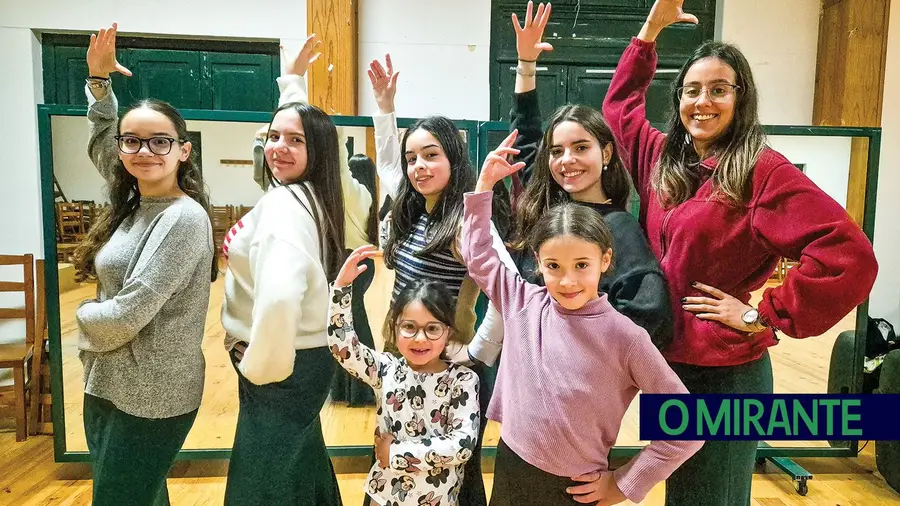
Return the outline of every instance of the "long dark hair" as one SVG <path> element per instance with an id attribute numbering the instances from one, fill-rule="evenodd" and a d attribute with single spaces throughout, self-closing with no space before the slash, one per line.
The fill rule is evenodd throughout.
<path id="1" fill-rule="evenodd" d="M 600 111 L 587 106 L 569 104 L 559 108 L 554 112 L 546 129 L 533 165 L 531 178 L 524 192 L 516 203 L 515 232 L 512 246 L 516 249 L 522 249 L 531 230 L 539 219 L 557 204 L 572 201 L 572 197 L 552 178 L 550 164 L 550 153 L 553 143 L 553 134 L 558 125 L 567 121 L 578 123 L 592 136 L 596 139 L 602 148 L 610 144 L 614 147 L 607 168 L 601 172 L 601 188 L 615 207 L 625 210 L 631 189 L 629 176 L 616 150 L 613 136 Z"/>
<path id="2" fill-rule="evenodd" d="M 406 307 L 413 302 L 420 302 L 433 316 L 453 330 L 450 335 L 448 342 L 454 340 L 459 337 L 454 326 L 456 304 L 446 285 L 442 282 L 424 279 L 409 282 L 398 294 L 389 308 L 388 319 L 391 328 L 388 338 L 388 344 L 396 345 L 396 327 Z"/>
<path id="3" fill-rule="evenodd" d="M 376 168 L 374 162 L 367 156 L 363 154 L 355 154 L 349 158 L 349 169 L 353 177 L 368 190 L 373 199 L 370 208 L 367 222 L 366 233 L 368 241 L 372 244 L 378 244 L 378 196 L 376 186 Z"/>
<path id="4" fill-rule="evenodd" d="M 612 234 L 601 214 L 588 207 L 575 202 L 567 202 L 555 206 L 537 220 L 526 238 L 526 245 L 533 253 L 538 254 L 541 246 L 548 240 L 562 236 L 569 236 L 576 237 L 597 245 L 603 252 L 613 250 L 611 266 L 615 264 L 614 244 Z"/>
<path id="5" fill-rule="evenodd" d="M 710 149 L 717 158 L 717 166 L 712 176 L 713 187 L 735 205 L 746 203 L 749 197 L 752 169 L 766 145 L 766 137 L 758 119 L 758 93 L 748 61 L 736 46 L 716 41 L 709 41 L 698 47 L 692 56 L 681 68 L 672 86 L 671 101 L 675 111 L 668 124 L 668 132 L 660 159 L 652 174 L 651 183 L 664 207 L 671 207 L 684 202 L 695 194 L 702 181 L 697 167 L 700 161 L 679 114 L 680 99 L 677 88 L 682 86 L 686 73 L 698 61 L 707 58 L 717 58 L 734 70 L 736 77 L 736 99 L 733 118 L 730 125 Z"/>
<path id="6" fill-rule="evenodd" d="M 140 193 L 137 179 L 127 171 L 120 158 L 112 172 L 112 179 L 108 184 L 107 195 L 111 205 L 106 206 L 90 229 L 86 238 L 73 252 L 76 280 L 80 282 L 96 276 L 95 259 L 98 252 L 108 241 L 121 224 L 136 212 L 140 204 Z M 187 160 L 180 163 L 177 172 L 177 184 L 184 193 L 197 202 L 210 214 L 210 208 L 208 190 L 204 183 L 202 174 L 195 162 L 195 153 L 193 149 Z M 168 103 L 154 99 L 144 99 L 132 105 L 119 118 L 117 131 L 120 131 L 122 119 L 134 110 L 144 108 L 152 110 L 166 116 L 172 123 L 177 137 L 184 142 L 188 137 L 187 125 L 180 113 Z M 218 275 L 218 262 L 219 252 L 217 248 L 213 248 L 213 256 L 210 278 L 214 282 Z"/>
<path id="7" fill-rule="evenodd" d="M 293 110 L 299 115 L 305 133 L 307 154 L 307 166 L 300 178 L 295 181 L 278 181 L 281 185 L 288 184 L 310 182 L 314 190 L 313 196 L 317 201 L 316 205 L 324 210 L 324 223 L 320 242 L 325 253 L 325 271 L 329 282 L 335 279 L 343 263 L 345 254 L 345 227 L 344 202 L 341 183 L 340 168 L 339 141 L 336 128 L 330 117 L 317 107 L 306 103 L 292 102 L 281 105 L 273 114 L 273 119 L 280 111 Z M 271 175 L 271 169 L 266 161 L 264 168 Z"/>
<path id="8" fill-rule="evenodd" d="M 426 230 L 427 244 L 417 255 L 423 255 L 451 248 L 457 236 L 463 216 L 463 193 L 474 190 L 476 179 L 476 174 L 469 160 L 465 143 L 461 133 L 452 120 L 442 116 L 430 116 L 417 121 L 406 130 L 401 143 L 401 152 L 404 152 L 409 136 L 421 128 L 430 133 L 437 139 L 448 159 L 450 166 L 450 175 L 448 183 L 430 214 L 430 219 Z M 384 249 L 384 262 L 390 268 L 395 268 L 397 251 L 402 241 L 411 234 L 418 218 L 425 212 L 425 198 L 413 186 L 408 177 L 404 177 L 391 211 L 391 231 Z M 401 168 L 405 175 L 408 169 L 406 156 L 401 155 Z"/>

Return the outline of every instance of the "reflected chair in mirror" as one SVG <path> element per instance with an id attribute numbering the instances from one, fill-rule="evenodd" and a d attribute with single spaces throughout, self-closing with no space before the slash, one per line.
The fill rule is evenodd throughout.
<path id="1" fill-rule="evenodd" d="M 221 250 L 225 236 L 233 225 L 236 220 L 234 216 L 235 212 L 234 206 L 228 205 L 226 206 L 211 206 L 211 215 L 214 243 L 217 250 Z"/>
<path id="2" fill-rule="evenodd" d="M 0 308 L 0 321 L 22 320 L 24 324 L 24 335 L 21 340 L 0 344 L 0 368 L 13 370 L 13 385 L 0 387 L 0 392 L 6 393 L 11 391 L 14 396 L 13 404 L 16 422 L 16 441 L 24 441 L 28 435 L 26 400 L 26 369 L 28 369 L 29 377 L 33 377 L 32 363 L 35 339 L 35 312 L 34 261 L 33 255 L 0 255 L 0 266 L 22 266 L 22 281 L 0 280 L 0 292 L 4 292 L 3 302 Z M 21 303 L 8 301 L 15 298 L 14 293 L 22 293 L 24 301 Z"/>
<path id="3" fill-rule="evenodd" d="M 86 232 L 84 210 L 84 204 L 75 202 L 58 202 L 56 205 L 56 217 L 57 249 L 60 261 L 65 262 L 69 262 L 73 251 L 81 242 L 85 238 Z"/>

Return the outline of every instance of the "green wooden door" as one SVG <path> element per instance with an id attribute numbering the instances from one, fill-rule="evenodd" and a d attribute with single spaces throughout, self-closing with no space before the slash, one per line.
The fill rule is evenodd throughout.
<path id="1" fill-rule="evenodd" d="M 219 110 L 254 111 L 271 112 L 278 103 L 272 85 L 275 78 L 274 73 L 275 64 L 271 55 L 203 52 L 202 57 L 204 81 L 204 87 L 202 99 L 203 108 Z"/>
<path id="2" fill-rule="evenodd" d="M 85 85 L 85 80 L 88 76 L 88 69 L 86 61 L 86 47 L 55 47 L 54 58 L 57 71 L 55 77 L 55 102 L 64 104 L 77 105 L 86 105 L 87 102 L 84 89 Z"/>
<path id="3" fill-rule="evenodd" d="M 568 70 L 568 102 L 573 103 L 579 103 L 600 109 L 616 69 L 599 67 L 570 66 Z M 659 69 L 647 93 L 647 106 L 646 111 L 648 119 L 657 127 L 663 127 L 669 116 L 671 109 L 671 82 L 677 74 L 677 69 Z"/>
<path id="4" fill-rule="evenodd" d="M 45 78 L 49 75 L 53 76 L 51 80 L 45 80 L 45 102 L 52 103 L 86 106 L 87 102 L 85 91 L 85 80 L 89 75 L 86 59 L 87 48 L 76 46 L 56 46 L 51 48 L 47 55 L 52 62 L 45 59 L 44 65 L 51 65 L 54 70 L 52 74 L 45 74 Z M 118 73 L 111 74 L 113 89 L 121 106 L 127 106 L 130 101 L 126 82 L 127 78 Z M 129 50 L 120 50 L 118 56 L 120 63 L 128 67 L 128 56 Z"/>
<path id="5" fill-rule="evenodd" d="M 565 104 L 567 100 L 567 86 L 566 67 L 561 65 L 548 65 L 538 64 L 537 68 L 536 83 L 539 95 L 540 111 L 544 119 L 548 118 L 558 106 Z M 499 90 L 496 90 L 499 106 L 496 115 L 502 120 L 507 122 L 510 118 L 510 111 L 512 106 L 516 74 L 516 63 L 499 65 Z"/>
<path id="6" fill-rule="evenodd" d="M 168 102 L 177 108 L 201 109 L 202 105 L 200 52 L 194 51 L 166 50 L 153 49 L 131 49 L 130 54 L 130 70 L 134 73 L 134 77 L 128 79 L 129 92 L 135 99 L 154 98 Z"/>

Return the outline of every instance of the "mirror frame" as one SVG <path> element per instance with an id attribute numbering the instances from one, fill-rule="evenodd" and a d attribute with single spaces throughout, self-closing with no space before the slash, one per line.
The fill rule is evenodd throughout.
<path id="1" fill-rule="evenodd" d="M 54 454 L 56 462 L 87 462 L 91 460 L 89 452 L 66 450 L 66 421 L 64 405 L 60 312 L 59 299 L 58 258 L 56 245 L 55 210 L 53 191 L 53 160 L 51 120 L 53 116 L 87 116 L 88 107 L 42 104 L 37 106 L 41 179 L 41 198 L 46 284 L 48 332 L 51 387 L 53 393 L 52 414 L 54 446 Z M 256 123 L 270 123 L 272 113 L 181 109 L 179 111 L 186 120 Z M 219 459 L 229 459 L 231 448 L 209 448 L 205 449 L 183 449 L 179 453 L 176 460 Z M 477 122 L 470 120 L 453 120 L 458 128 L 466 132 L 470 160 L 476 159 L 478 151 L 478 137 Z M 367 456 L 372 454 L 372 446 L 328 446 L 329 454 L 334 457 Z M 337 127 L 374 127 L 372 117 L 331 115 L 331 118 Z M 397 118 L 398 128 L 407 128 L 415 122 L 418 118 Z M 251 145 L 248 138 L 247 151 L 249 157 Z M 120 108 L 120 114 L 124 112 L 125 108 Z M 251 178 L 247 184 L 254 184 Z"/>
<path id="2" fill-rule="evenodd" d="M 67 451 L 66 444 L 63 390 L 58 273 L 54 214 L 52 141 L 51 116 L 87 116 L 87 106 L 37 105 L 41 179 L 41 201 L 44 247 L 51 383 L 54 399 L 52 406 L 52 419 L 54 427 L 54 453 L 56 462 L 89 462 L 91 458 L 88 451 Z M 881 139 L 881 128 L 767 125 L 763 129 L 768 135 L 791 136 L 851 137 L 868 139 L 866 184 L 862 229 L 871 242 L 874 238 L 875 210 Z M 470 159 L 477 161 L 478 169 L 491 149 L 488 145 L 488 137 L 491 132 L 509 132 L 509 122 L 495 121 L 455 120 L 456 126 L 466 131 Z M 859 448 L 859 441 L 850 441 L 849 448 L 819 447 L 771 447 L 761 442 L 757 458 L 794 457 L 855 457 Z M 857 307 L 853 367 L 851 374 L 852 393 L 861 393 L 868 315 L 868 299 Z M 180 109 L 185 120 L 267 123 L 271 120 L 271 113 Z M 229 459 L 231 451 L 228 447 L 203 449 L 184 449 L 179 452 L 177 460 Z M 328 446 L 329 454 L 334 457 L 372 456 L 373 448 L 368 445 L 351 446 Z M 367 116 L 336 116 L 331 116 L 336 126 L 374 127 L 372 118 Z M 629 457 L 639 452 L 643 446 L 614 446 L 610 452 L 610 458 Z M 417 118 L 398 118 L 398 128 L 406 128 L 415 122 Z M 483 446 L 481 455 L 490 457 L 495 455 L 497 446 Z"/>

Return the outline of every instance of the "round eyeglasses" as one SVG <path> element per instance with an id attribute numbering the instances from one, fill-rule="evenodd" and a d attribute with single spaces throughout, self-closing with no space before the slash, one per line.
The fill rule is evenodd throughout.
<path id="1" fill-rule="evenodd" d="M 676 93 L 680 100 L 685 101 L 697 101 L 705 90 L 710 101 L 720 103 L 729 101 L 734 94 L 741 88 L 736 85 L 724 83 L 720 83 L 707 87 L 709 88 L 696 85 L 683 86 L 676 88 Z"/>
<path id="2" fill-rule="evenodd" d="M 174 142 L 185 142 L 182 140 L 164 136 L 156 136 L 144 139 L 131 135 L 117 135 L 115 137 L 119 149 L 122 153 L 129 154 L 135 154 L 139 152 L 144 145 L 146 144 L 151 153 L 162 156 L 170 154 Z"/>
<path id="3" fill-rule="evenodd" d="M 417 337 L 420 332 L 423 332 L 426 338 L 431 341 L 436 341 L 442 338 L 447 331 L 448 327 L 446 324 L 435 322 L 428 323 L 424 326 L 419 326 L 415 323 L 405 319 L 397 324 L 397 330 L 399 335 L 407 339 L 413 339 Z"/>

